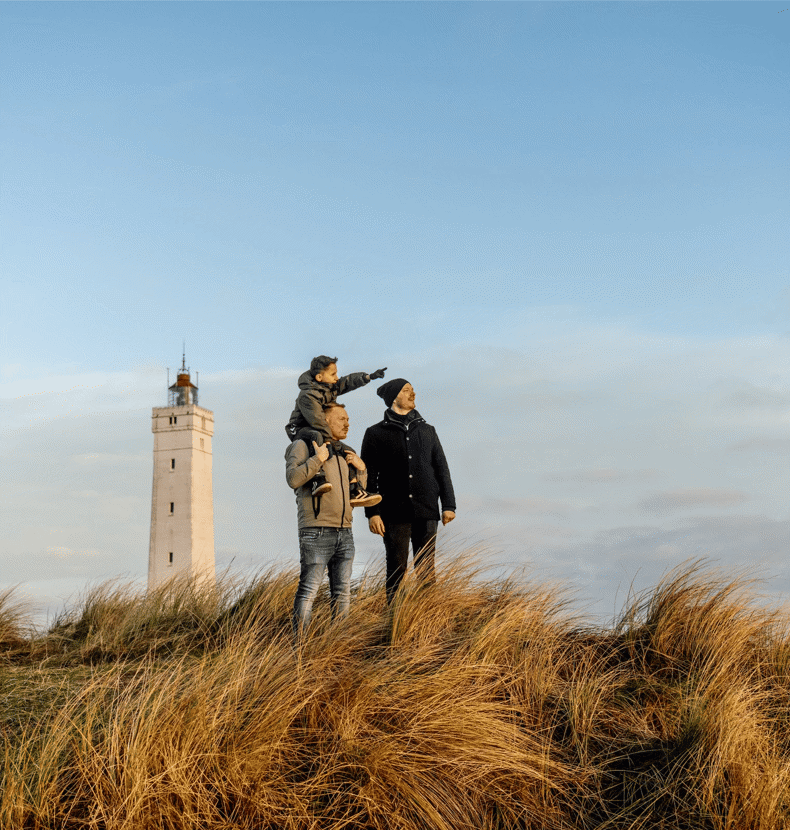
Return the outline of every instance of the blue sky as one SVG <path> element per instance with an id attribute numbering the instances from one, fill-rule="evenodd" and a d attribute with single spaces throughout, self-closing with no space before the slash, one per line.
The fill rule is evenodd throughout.
<path id="1" fill-rule="evenodd" d="M 459 518 L 446 532 L 446 545 L 488 544 L 499 562 L 570 584 L 591 612 L 610 615 L 628 584 L 647 584 L 688 556 L 706 555 L 726 568 L 746 564 L 763 569 L 770 594 L 784 599 L 789 589 L 787 488 L 790 277 L 788 250 L 789 29 L 780 3 L 11 3 L 0 5 L 0 132 L 3 302 L 0 311 L 0 396 L 3 408 L 4 581 L 49 607 L 93 577 L 145 576 L 151 476 L 150 408 L 165 402 L 165 368 L 177 366 L 184 337 L 189 364 L 201 374 L 201 402 L 216 412 L 215 485 L 217 563 L 244 570 L 296 556 L 293 498 L 282 480 L 283 424 L 291 411 L 297 376 L 315 353 L 339 354 L 341 372 L 388 367 L 417 388 L 418 406 L 443 439 L 459 492 Z M 381 414 L 380 400 L 367 388 L 348 398 L 352 445 Z M 357 520 L 359 567 L 380 559 L 379 544 Z"/>

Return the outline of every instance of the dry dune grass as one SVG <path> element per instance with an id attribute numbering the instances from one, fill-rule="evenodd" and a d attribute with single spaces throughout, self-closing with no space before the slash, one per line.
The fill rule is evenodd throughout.
<path id="1" fill-rule="evenodd" d="M 613 630 L 585 627 L 559 592 L 511 580 L 485 581 L 462 555 L 430 591 L 408 585 L 394 609 L 387 611 L 381 579 L 371 575 L 356 586 L 351 615 L 344 625 L 332 623 L 322 594 L 308 639 L 294 651 L 288 626 L 296 574 L 268 571 L 246 586 L 227 581 L 216 590 L 184 582 L 145 596 L 120 583 L 96 587 L 42 635 L 25 634 L 22 613 L 6 594 L 0 607 L 3 636 L 3 749 L 0 824 L 3 828 L 94 828 L 98 830 L 356 828 L 391 830 L 610 829 L 697 828 L 744 830 L 790 827 L 790 640 L 782 617 L 756 608 L 744 583 L 692 565 L 671 575 L 650 594 L 633 600 Z"/>
<path id="2" fill-rule="evenodd" d="M 30 623 L 30 615 L 25 603 L 14 596 L 15 589 L 13 587 L 0 592 L 0 649 L 8 650 L 23 647 L 28 639 L 27 634 Z"/>

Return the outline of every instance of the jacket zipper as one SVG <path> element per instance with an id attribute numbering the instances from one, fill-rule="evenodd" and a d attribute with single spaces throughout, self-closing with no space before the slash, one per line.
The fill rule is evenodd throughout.
<path id="1" fill-rule="evenodd" d="M 339 463 L 339 456 L 335 454 L 336 459 L 339 473 L 339 478 L 341 485 L 341 492 L 343 508 L 341 516 L 341 523 L 340 527 L 343 528 L 343 523 L 345 519 L 345 511 L 346 507 L 345 498 L 345 492 L 343 486 L 343 481 L 342 470 Z"/>
<path id="2" fill-rule="evenodd" d="M 394 426 L 400 429 L 405 432 L 407 432 L 411 426 L 424 421 L 423 417 L 418 419 L 414 419 L 405 424 L 401 425 L 394 421 L 389 420 L 385 424 Z"/>

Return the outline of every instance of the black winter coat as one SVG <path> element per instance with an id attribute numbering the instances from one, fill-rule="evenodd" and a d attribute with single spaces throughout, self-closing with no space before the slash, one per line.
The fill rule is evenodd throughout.
<path id="1" fill-rule="evenodd" d="M 441 500 L 442 510 L 455 511 L 456 503 L 448 465 L 435 428 L 427 423 L 415 409 L 404 419 L 398 419 L 388 408 L 383 420 L 367 429 L 362 442 L 361 457 L 368 470 L 367 490 L 382 496 L 380 504 L 365 509 L 366 517 L 380 515 L 385 522 L 408 523 L 415 519 L 439 520 L 438 500 Z"/>

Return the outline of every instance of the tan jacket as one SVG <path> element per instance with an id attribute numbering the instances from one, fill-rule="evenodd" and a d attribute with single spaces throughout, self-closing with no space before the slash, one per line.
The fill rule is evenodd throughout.
<path id="1" fill-rule="evenodd" d="M 349 484 L 349 469 L 346 459 L 333 453 L 323 464 L 323 469 L 328 482 L 332 485 L 332 490 L 320 497 L 320 510 L 317 518 L 314 513 L 310 482 L 322 465 L 319 459 L 316 455 L 309 456 L 307 444 L 299 439 L 288 446 L 285 454 L 287 483 L 295 492 L 298 511 L 298 529 L 309 527 L 339 527 L 350 528 L 352 524 L 352 509 L 350 505 Z M 367 483 L 367 471 L 357 472 L 357 479 L 364 490 Z"/>

